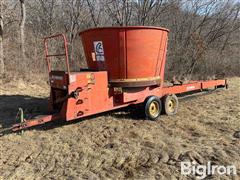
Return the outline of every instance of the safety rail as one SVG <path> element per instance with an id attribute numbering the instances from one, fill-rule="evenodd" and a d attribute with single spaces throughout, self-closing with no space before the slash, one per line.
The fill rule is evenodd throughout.
<path id="1" fill-rule="evenodd" d="M 45 55 L 48 67 L 49 74 L 51 72 L 51 68 L 50 57 L 54 57 L 65 56 L 66 64 L 67 68 L 67 72 L 70 76 L 69 60 L 68 57 L 68 53 L 67 40 L 65 35 L 63 34 L 58 34 L 44 38 L 45 51 Z M 65 53 L 59 54 L 49 54 L 48 47 L 48 40 L 50 39 L 59 38 L 57 37 L 62 37 L 64 42 L 64 45 Z"/>

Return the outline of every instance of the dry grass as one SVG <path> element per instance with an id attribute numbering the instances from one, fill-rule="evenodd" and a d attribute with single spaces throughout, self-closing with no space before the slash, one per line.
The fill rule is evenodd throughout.
<path id="1" fill-rule="evenodd" d="M 50 124 L 37 129 L 25 131 L 22 135 L 18 134 L 12 134 L 6 135 L 0 138 L 1 149 L 0 154 L 0 177 L 5 179 L 36 178 L 73 179 L 77 178 L 84 179 L 104 179 L 108 178 L 115 179 L 131 178 L 136 179 L 186 179 L 180 175 L 180 168 L 179 161 L 184 160 L 194 160 L 200 163 L 205 163 L 211 161 L 217 164 L 235 164 L 238 170 L 238 175 L 235 179 L 240 178 L 240 140 L 233 137 L 233 133 L 240 129 L 240 99 L 239 95 L 240 89 L 240 78 L 232 78 L 230 81 L 230 89 L 226 91 L 220 91 L 207 95 L 180 101 L 180 109 L 177 115 L 170 117 L 164 115 L 155 122 L 140 120 L 134 120 L 127 113 L 121 112 L 115 112 L 102 115 L 84 121 L 68 124 L 63 126 Z M 46 83 L 39 86 L 19 81 L 16 85 L 8 83 L 0 87 L 0 124 L 7 124 L 6 119 L 14 118 L 17 106 L 23 106 L 30 112 L 46 112 L 45 99 L 48 95 Z M 235 178 L 225 176 L 223 179 L 228 179 Z M 218 175 L 213 177 L 213 179 L 219 179 Z M 195 177 L 186 177 L 190 179 Z"/>

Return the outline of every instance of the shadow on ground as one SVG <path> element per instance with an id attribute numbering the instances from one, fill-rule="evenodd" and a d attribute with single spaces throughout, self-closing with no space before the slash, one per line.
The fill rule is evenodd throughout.
<path id="1" fill-rule="evenodd" d="M 22 108 L 24 112 L 24 118 L 26 119 L 30 119 L 38 115 L 47 115 L 48 113 L 47 109 L 48 103 L 47 98 L 41 98 L 29 96 L 21 95 L 0 95 L 0 129 L 9 127 L 16 123 L 20 123 L 19 122 L 16 118 L 18 111 L 19 108 Z M 107 112 L 101 113 L 84 118 L 79 119 L 72 121 L 67 122 L 63 120 L 55 121 L 46 123 L 46 124 L 41 125 L 30 128 L 28 129 L 43 130 L 47 130 L 55 128 L 66 125 L 68 125 L 100 117 L 101 116 L 110 116 L 115 118 L 119 120 L 126 119 L 136 120 L 143 119 L 142 113 L 139 113 L 140 109 L 140 107 L 130 106 L 128 107 L 122 108 L 120 109 Z"/>
<path id="2" fill-rule="evenodd" d="M 0 127 L 5 127 L 10 125 L 14 123 L 16 123 L 16 117 L 18 110 L 20 107 L 23 109 L 25 116 L 25 118 L 31 118 L 31 116 L 41 114 L 47 113 L 47 99 L 45 98 L 40 98 L 28 96 L 20 95 L 1 95 L 0 98 Z"/>

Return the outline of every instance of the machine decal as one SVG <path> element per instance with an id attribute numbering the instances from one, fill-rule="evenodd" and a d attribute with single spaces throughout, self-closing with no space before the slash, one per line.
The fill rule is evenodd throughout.
<path id="1" fill-rule="evenodd" d="M 103 45 L 102 41 L 94 41 L 93 44 L 94 42 L 94 48 L 97 62 L 98 61 L 105 61 L 104 52 Z"/>
<path id="2" fill-rule="evenodd" d="M 76 82 L 76 76 L 74 75 L 70 75 L 69 79 L 70 83 Z"/>
<path id="3" fill-rule="evenodd" d="M 195 89 L 195 86 L 189 86 L 186 88 L 187 90 L 188 91 Z"/>
<path id="4" fill-rule="evenodd" d="M 52 75 L 51 78 L 53 80 L 63 80 L 63 77 L 61 76 Z"/>

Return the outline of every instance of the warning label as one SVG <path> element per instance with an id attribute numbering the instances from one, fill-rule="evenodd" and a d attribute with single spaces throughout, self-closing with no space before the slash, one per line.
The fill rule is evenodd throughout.
<path id="1" fill-rule="evenodd" d="M 104 52 L 103 45 L 102 41 L 94 41 L 94 48 L 97 62 L 98 61 L 105 61 Z"/>

